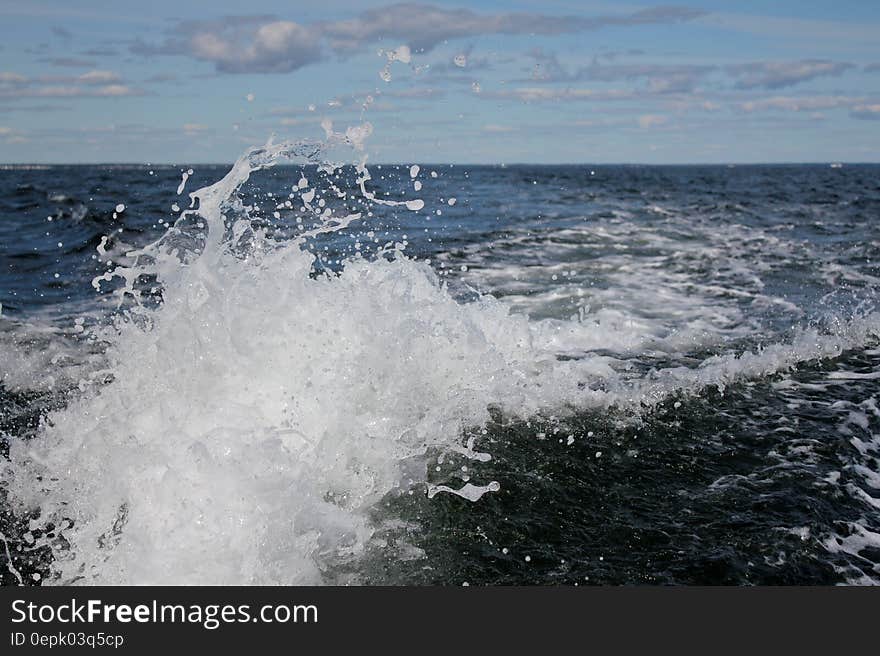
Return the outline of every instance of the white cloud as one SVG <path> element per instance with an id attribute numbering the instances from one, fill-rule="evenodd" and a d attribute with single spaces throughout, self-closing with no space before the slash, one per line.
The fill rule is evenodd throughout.
<path id="1" fill-rule="evenodd" d="M 0 72 L 0 84 L 25 84 L 28 80 L 27 78 L 19 74 L 10 72 Z"/>
<path id="2" fill-rule="evenodd" d="M 489 133 L 507 133 L 512 132 L 516 129 L 510 126 L 494 124 L 488 124 L 483 126 L 482 131 Z"/>
<path id="3" fill-rule="evenodd" d="M 166 41 L 157 47 L 138 42 L 131 48 L 134 52 L 147 55 L 158 54 L 183 54 L 196 59 L 213 63 L 218 71 L 229 73 L 278 73 L 291 71 L 322 58 L 320 37 L 315 31 L 292 21 L 271 19 L 264 17 L 230 17 L 214 21 L 188 21 L 180 24 Z"/>
<path id="4" fill-rule="evenodd" d="M 0 140 L 7 144 L 14 144 L 25 143 L 29 140 L 23 133 L 16 129 L 4 126 L 0 126 Z"/>
<path id="5" fill-rule="evenodd" d="M 685 72 L 681 72 L 662 76 L 657 76 L 649 78 L 648 83 L 648 90 L 653 93 L 658 94 L 688 93 L 694 90 L 697 84 L 698 74 L 694 74 Z"/>
<path id="6" fill-rule="evenodd" d="M 86 73 L 72 76 L 68 75 L 64 76 L 58 75 L 46 75 L 27 81 L 34 84 L 77 85 L 107 85 L 119 83 L 122 81 L 119 75 L 110 71 L 102 70 L 93 70 Z"/>
<path id="7" fill-rule="evenodd" d="M 668 118 L 661 115 L 647 114 L 638 117 L 637 121 L 639 126 L 644 129 L 647 129 L 664 125 L 668 122 Z"/>
<path id="8" fill-rule="evenodd" d="M 244 34 L 236 31 L 225 30 L 218 33 L 207 31 L 195 32 L 190 43 L 191 53 L 195 58 L 213 62 L 219 70 L 227 72 L 282 72 L 289 71 L 316 60 L 320 57 L 318 38 L 306 28 L 290 21 L 275 21 L 256 26 L 252 32 Z"/>
<path id="9" fill-rule="evenodd" d="M 309 116 L 300 118 L 285 117 L 280 119 L 280 125 L 288 127 L 318 123 L 322 120 L 321 117 L 313 116 Z"/>
<path id="10" fill-rule="evenodd" d="M 851 114 L 854 118 L 869 120 L 880 120 L 880 104 L 859 104 L 852 107 Z"/>
<path id="11" fill-rule="evenodd" d="M 603 90 L 567 88 L 532 87 L 521 87 L 515 89 L 481 93 L 481 97 L 489 99 L 494 98 L 512 98 L 527 102 L 555 102 L 578 101 L 605 101 L 634 99 L 635 95 L 632 91 L 617 89 Z"/>
<path id="12" fill-rule="evenodd" d="M 521 35 L 578 33 L 610 26 L 629 26 L 681 22 L 703 15 L 702 11 L 674 6 L 652 8 L 631 13 L 592 17 L 551 15 L 528 13 L 477 13 L 468 9 L 450 9 L 415 3 L 401 3 L 365 11 L 353 19 L 319 22 L 307 25 L 265 16 L 237 16 L 214 21 L 189 21 L 179 24 L 163 43 L 154 45 L 138 42 L 131 47 L 134 52 L 145 55 L 162 54 L 185 55 L 215 64 L 216 71 L 230 73 L 281 73 L 293 71 L 323 58 L 326 50 L 342 55 L 348 55 L 371 43 L 386 40 L 402 41 L 415 51 L 427 51 L 446 40 L 492 34 Z"/>
<path id="13" fill-rule="evenodd" d="M 15 100 L 26 98 L 66 98 L 89 97 L 115 97 L 144 95 L 143 91 L 125 84 L 118 74 L 105 70 L 93 70 L 80 75 L 70 76 L 44 76 L 34 79 L 28 78 L 17 73 L 5 72 L 0 73 L 0 99 Z"/>
<path id="14" fill-rule="evenodd" d="M 812 111 L 845 107 L 850 107 L 863 101 L 863 99 L 846 96 L 809 96 L 803 97 L 778 96 L 743 102 L 738 105 L 739 109 L 748 113 L 760 111 L 773 110 L 796 112 L 807 111 Z"/>
<path id="15" fill-rule="evenodd" d="M 89 68 L 95 65 L 94 61 L 72 57 L 53 57 L 41 59 L 40 61 L 56 67 L 81 68 Z"/>
<path id="16" fill-rule="evenodd" d="M 413 49 L 426 51 L 446 40 L 488 34 L 542 34 L 547 35 L 582 32 L 606 27 L 677 22 L 692 19 L 704 14 L 700 11 L 682 7 L 666 6 L 624 14 L 590 17 L 519 13 L 480 14 L 467 9 L 449 9 L 414 3 L 402 3 L 363 12 L 359 17 L 349 20 L 322 24 L 322 30 L 336 51 L 356 50 L 367 43 L 384 38 L 405 40 Z"/>
<path id="17" fill-rule="evenodd" d="M 143 95 L 143 91 L 121 84 L 97 86 L 91 85 L 86 86 L 70 85 L 45 85 L 15 89 L 0 89 L 0 98 L 10 99 L 31 98 L 75 98 L 136 96 Z"/>
<path id="18" fill-rule="evenodd" d="M 775 89 L 787 87 L 806 81 L 825 76 L 838 76 L 850 69 L 854 68 L 854 64 L 825 60 L 799 60 L 801 61 L 778 62 L 771 61 L 755 62 L 727 67 L 730 74 L 738 78 L 737 87 L 744 89 L 752 89 L 756 88 Z"/>
<path id="19" fill-rule="evenodd" d="M 102 70 L 93 70 L 76 77 L 77 81 L 84 84 L 109 84 L 119 82 L 121 78 L 117 74 L 110 71 Z"/>
<path id="20" fill-rule="evenodd" d="M 726 29 L 751 33 L 781 40 L 798 40 L 810 43 L 826 41 L 837 41 L 847 44 L 862 42 L 872 45 L 876 44 L 880 23 L 865 21 L 844 21 L 797 18 L 791 15 L 780 16 L 713 13 L 697 18 L 698 22 Z"/>
<path id="21" fill-rule="evenodd" d="M 392 91 L 386 91 L 381 94 L 384 96 L 402 99 L 418 99 L 423 100 L 439 98 L 445 95 L 445 91 L 434 87 L 414 87 L 414 88 Z"/>
<path id="22" fill-rule="evenodd" d="M 116 84 L 98 87 L 93 95 L 100 96 L 124 96 L 143 95 L 143 92 L 132 88 L 126 85 Z"/>
<path id="23" fill-rule="evenodd" d="M 539 49 L 534 49 L 526 54 L 536 61 L 530 79 L 539 83 L 594 81 L 600 82 L 631 81 L 644 81 L 642 88 L 650 94 L 659 95 L 688 94 L 696 91 L 699 83 L 716 74 L 724 74 L 733 79 L 735 86 L 740 89 L 779 89 L 823 77 L 836 77 L 856 67 L 853 63 L 815 59 L 806 59 L 794 61 L 758 61 L 727 66 L 687 64 L 625 63 L 604 63 L 605 56 L 595 55 L 590 65 L 569 69 L 558 60 L 556 55 Z M 610 60 L 618 59 L 616 53 Z"/>
<path id="24" fill-rule="evenodd" d="M 717 67 L 709 65 L 643 64 L 613 64 L 601 63 L 601 60 L 610 58 L 596 56 L 591 65 L 569 70 L 558 60 L 555 54 L 536 49 L 528 53 L 536 62 L 531 79 L 540 82 L 567 82 L 590 81 L 613 82 L 623 80 L 646 80 L 648 91 L 655 94 L 684 93 L 693 91 L 700 79 L 713 72 Z M 615 59 L 620 55 L 614 54 L 610 59 Z"/>
<path id="25" fill-rule="evenodd" d="M 368 43 L 385 38 L 404 40 L 414 49 L 427 51 L 445 40 L 488 34 L 542 34 L 547 35 L 582 32 L 604 27 L 676 22 L 695 18 L 704 12 L 680 7 L 659 7 L 628 14 L 592 17 L 517 13 L 480 14 L 467 9 L 449 9 L 414 3 L 401 3 L 363 12 L 359 17 L 344 21 L 321 23 L 321 29 L 334 50 L 342 52 L 356 50 Z"/>

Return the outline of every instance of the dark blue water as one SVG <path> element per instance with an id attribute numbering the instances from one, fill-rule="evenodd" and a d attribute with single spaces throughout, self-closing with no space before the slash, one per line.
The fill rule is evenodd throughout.
<path id="1" fill-rule="evenodd" d="M 557 360 L 592 358 L 611 372 L 585 384 L 599 390 L 638 389 L 640 395 L 599 410 L 584 407 L 524 416 L 491 407 L 492 420 L 474 437 L 494 457 L 480 466 L 481 480 L 500 480 L 502 489 L 474 503 L 451 494 L 390 494 L 368 511 L 377 533 L 357 558 L 337 561 L 323 569 L 326 582 L 482 584 L 807 584 L 880 582 L 880 321 L 876 318 L 880 262 L 880 166 L 480 166 L 422 165 L 424 211 L 375 205 L 348 229 L 311 238 L 306 246 L 317 254 L 311 276 L 343 276 L 352 256 L 388 258 L 385 243 L 404 243 L 406 256 L 427 262 L 461 304 L 488 293 L 517 313 L 558 329 Z M 77 381 L 100 365 L 105 344 L 85 337 L 90 326 L 109 324 L 117 308 L 110 283 L 97 292 L 91 281 L 164 233 L 190 199 L 175 193 L 185 166 L 54 166 L 0 169 L 0 437 L 5 455 L 11 443 L 37 439 L 54 412 L 88 394 Z M 259 172 L 240 193 L 259 226 L 276 241 L 292 240 L 310 219 L 295 205 L 275 211 L 302 172 L 294 166 Z M 53 539 L 51 527 L 28 532 L 26 511 L 5 507 L 0 525 L 11 561 L 0 551 L 3 584 L 40 582 L 51 576 L 52 551 L 41 538 Z M 372 167 L 372 186 L 381 198 L 398 199 L 411 189 L 409 166 Z M 433 452 L 428 480 L 461 488 L 460 457 Z M 218 180 L 228 166 L 194 166 L 187 191 Z M 355 189 L 352 169 L 325 175 L 308 166 L 301 171 L 311 180 L 326 175 L 342 189 Z M 137 282 L 146 297 L 161 301 L 162 287 L 147 275 Z M 327 202 L 357 212 L 366 204 L 351 196 Z M 578 325 L 578 340 L 566 338 L 568 325 Z M 749 367 L 734 358 L 752 353 Z"/>

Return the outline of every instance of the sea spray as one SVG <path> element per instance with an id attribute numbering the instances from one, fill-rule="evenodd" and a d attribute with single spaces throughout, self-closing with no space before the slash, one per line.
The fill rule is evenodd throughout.
<path id="1" fill-rule="evenodd" d="M 870 312 L 822 326 L 802 328 L 763 344 L 720 349 L 706 310 L 721 315 L 722 334 L 740 339 L 752 334 L 748 326 L 736 331 L 743 317 L 708 293 L 694 299 L 691 278 L 679 272 L 664 279 L 653 269 L 635 279 L 636 267 L 614 266 L 632 285 L 658 297 L 649 310 L 659 318 L 623 316 L 618 324 L 588 310 L 569 322 L 510 314 L 510 303 L 477 294 L 462 303 L 429 265 L 412 257 L 395 239 L 371 257 L 350 253 L 334 273 L 320 268 L 311 240 L 351 229 L 377 204 L 420 211 L 424 198 L 381 199 L 369 188 L 370 174 L 358 148 L 370 129 L 360 126 L 337 133 L 328 122 L 325 141 L 271 143 L 247 152 L 221 181 L 190 194 L 191 204 L 158 242 L 108 258 L 118 263 L 94 281 L 101 290 L 115 286 L 120 310 L 111 330 L 87 329 L 107 346 L 78 379 L 83 393 L 63 409 L 50 413 L 34 440 L 12 439 L 2 477 L 17 511 L 30 518 L 36 548 L 52 549 L 52 582 L 113 583 L 333 583 L 337 564 L 359 559 L 375 533 L 370 511 L 387 495 L 409 490 L 441 503 L 453 493 L 481 505 L 507 485 L 505 478 L 485 475 L 480 467 L 492 454 L 492 444 L 463 443 L 468 430 L 486 423 L 491 405 L 521 419 L 616 407 L 636 419 L 673 395 L 694 394 L 793 369 L 805 362 L 833 358 L 877 340 L 878 317 Z M 356 149 L 356 208 L 328 208 L 339 192 L 327 178 L 304 170 L 289 180 L 291 206 L 304 208 L 302 229 L 290 240 L 273 240 L 264 226 L 266 211 L 247 205 L 240 191 L 253 172 L 287 161 L 319 165 L 321 172 L 333 172 L 326 152 L 337 147 Z M 464 486 L 426 476 L 424 458 L 447 450 L 471 458 Z M 655 351 L 690 356 L 648 369 L 627 368 L 626 352 L 649 356 Z M 28 376 L 27 355 L 8 349 L 3 378 L 13 385 Z M 660 280 L 681 294 L 659 296 L 650 283 Z M 717 348 L 690 358 L 693 346 Z M 621 295 L 621 285 L 611 285 L 607 295 Z M 602 463 L 612 460 L 610 449 L 602 448 Z M 114 253 L 104 239 L 98 254 Z"/>
<path id="2" fill-rule="evenodd" d="M 329 564 L 358 556 L 372 533 L 367 511 L 380 498 L 404 484 L 401 465 L 434 449 L 460 450 L 462 429 L 488 420 L 487 406 L 499 403 L 525 415 L 566 402 L 584 406 L 602 395 L 584 388 L 583 362 L 560 368 L 553 354 L 534 348 L 530 322 L 489 297 L 462 305 L 452 297 L 429 266 L 407 258 L 399 249 L 377 259 L 350 258 L 340 275 L 312 275 L 315 256 L 302 246 L 309 234 L 348 225 L 353 217 L 326 215 L 315 230 L 285 244 L 270 242 L 253 227 L 236 193 L 252 172 L 294 157 L 314 161 L 326 147 L 349 139 L 334 133 L 323 144 L 281 143 L 250 150 L 219 182 L 191 193 L 193 204 L 158 241 L 128 255 L 136 264 L 116 267 L 95 280 L 96 287 L 120 279 L 120 303 L 127 301 L 111 332 L 105 334 L 110 382 L 48 417 L 38 439 L 12 442 L 5 470 L 10 496 L 20 508 L 40 511 L 34 526 L 53 526 L 53 581 L 65 583 L 320 583 Z M 160 302 L 148 304 L 137 281 L 153 275 L 161 289 Z M 361 164 L 361 187 L 370 178 Z"/>

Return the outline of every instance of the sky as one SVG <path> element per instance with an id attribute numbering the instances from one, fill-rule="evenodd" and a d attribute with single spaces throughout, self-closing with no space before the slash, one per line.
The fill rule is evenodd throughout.
<path id="1" fill-rule="evenodd" d="M 869 1 L 696 1 L 676 4 L 535 0 L 405 3 L 341 0 L 234 1 L 0 0 L 0 163 L 138 162 L 183 164 L 232 161 L 246 149 L 270 138 L 321 139 L 327 119 L 336 131 L 368 122 L 373 129 L 364 146 L 371 162 L 554 163 L 880 162 L 880 3 Z"/>

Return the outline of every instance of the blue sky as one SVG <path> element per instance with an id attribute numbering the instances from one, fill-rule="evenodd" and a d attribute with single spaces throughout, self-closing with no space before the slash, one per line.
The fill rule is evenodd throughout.
<path id="1" fill-rule="evenodd" d="M 373 162 L 719 162 L 880 161 L 880 2 L 699 1 L 667 4 L 567 1 L 431 3 L 261 1 L 171 2 L 0 0 L 0 162 L 226 162 L 274 133 L 280 138 L 322 137 L 321 120 L 332 119 L 335 129 L 368 121 L 374 126 L 366 150 Z M 412 54 L 388 61 L 401 45 Z"/>

